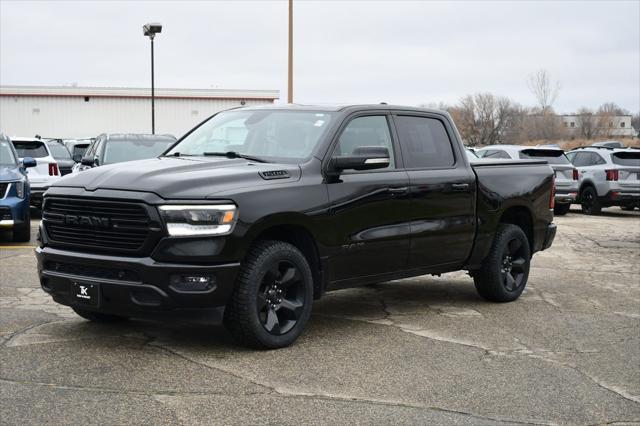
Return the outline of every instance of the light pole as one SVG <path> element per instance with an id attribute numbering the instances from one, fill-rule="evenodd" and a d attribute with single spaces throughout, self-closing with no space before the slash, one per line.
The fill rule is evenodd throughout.
<path id="1" fill-rule="evenodd" d="M 144 35 L 149 37 L 151 42 L 151 99 L 152 121 L 152 134 L 155 134 L 155 104 L 154 81 L 154 39 L 156 34 L 161 33 L 162 29 L 162 25 L 158 23 L 150 23 L 143 26 Z"/>

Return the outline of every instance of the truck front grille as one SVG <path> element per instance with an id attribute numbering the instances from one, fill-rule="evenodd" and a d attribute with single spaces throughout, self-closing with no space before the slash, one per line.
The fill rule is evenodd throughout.
<path id="1" fill-rule="evenodd" d="M 63 245 L 67 247 L 77 247 L 85 250 L 139 252 L 143 249 L 150 235 L 150 218 L 146 207 L 140 203 L 74 198 L 46 198 L 43 210 L 43 221 L 47 235 L 52 245 Z"/>

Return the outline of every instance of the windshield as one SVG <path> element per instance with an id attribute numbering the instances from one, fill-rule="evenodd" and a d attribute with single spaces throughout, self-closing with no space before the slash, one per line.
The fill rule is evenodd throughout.
<path id="1" fill-rule="evenodd" d="M 13 143 L 19 157 L 22 158 L 29 156 L 35 158 L 41 158 L 49 156 L 48 152 L 43 142 L 37 141 L 15 141 L 14 139 Z"/>
<path id="2" fill-rule="evenodd" d="M 530 159 L 547 160 L 548 164 L 570 164 L 570 162 L 565 155 L 563 151 L 559 150 L 549 149 L 528 149 L 521 151 L 519 155 L 521 159 Z"/>
<path id="3" fill-rule="evenodd" d="M 56 159 L 67 160 L 71 160 L 71 156 L 67 149 L 62 145 L 58 143 L 54 142 L 55 143 L 48 143 L 49 150 L 51 151 L 52 156 Z"/>
<path id="4" fill-rule="evenodd" d="M 17 166 L 17 161 L 11 148 L 8 144 L 11 143 L 0 139 L 0 166 Z"/>
<path id="5" fill-rule="evenodd" d="M 277 161 L 295 163 L 308 158 L 325 132 L 336 113 L 320 111 L 262 110 L 225 111 L 213 117 L 187 136 L 167 154 L 202 156 L 206 153 L 221 153 L 233 151 L 241 154 Z"/>
<path id="6" fill-rule="evenodd" d="M 151 139 L 145 139 L 141 140 L 116 140 L 108 141 L 105 146 L 103 164 L 109 164 L 130 161 L 153 158 L 157 157 L 169 148 L 176 141 L 172 139 L 155 140 Z"/>

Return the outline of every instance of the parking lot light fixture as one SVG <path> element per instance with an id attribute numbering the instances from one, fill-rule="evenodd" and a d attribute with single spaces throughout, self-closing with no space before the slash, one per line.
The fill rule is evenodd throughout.
<path id="1" fill-rule="evenodd" d="M 162 25 L 158 23 L 148 23 L 143 26 L 144 35 L 149 37 L 151 42 L 151 99 L 152 121 L 152 134 L 155 134 L 155 104 L 154 81 L 154 39 L 156 34 L 161 33 L 162 29 Z"/>

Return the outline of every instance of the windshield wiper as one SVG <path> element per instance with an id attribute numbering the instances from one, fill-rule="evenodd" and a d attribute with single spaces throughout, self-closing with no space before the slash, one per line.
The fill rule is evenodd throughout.
<path id="1" fill-rule="evenodd" d="M 237 158 L 241 158 L 246 159 L 252 161 L 263 163 L 267 163 L 269 162 L 261 158 L 243 154 L 235 151 L 230 151 L 226 152 L 205 152 L 201 155 L 206 156 L 223 156 L 232 159 Z"/>

